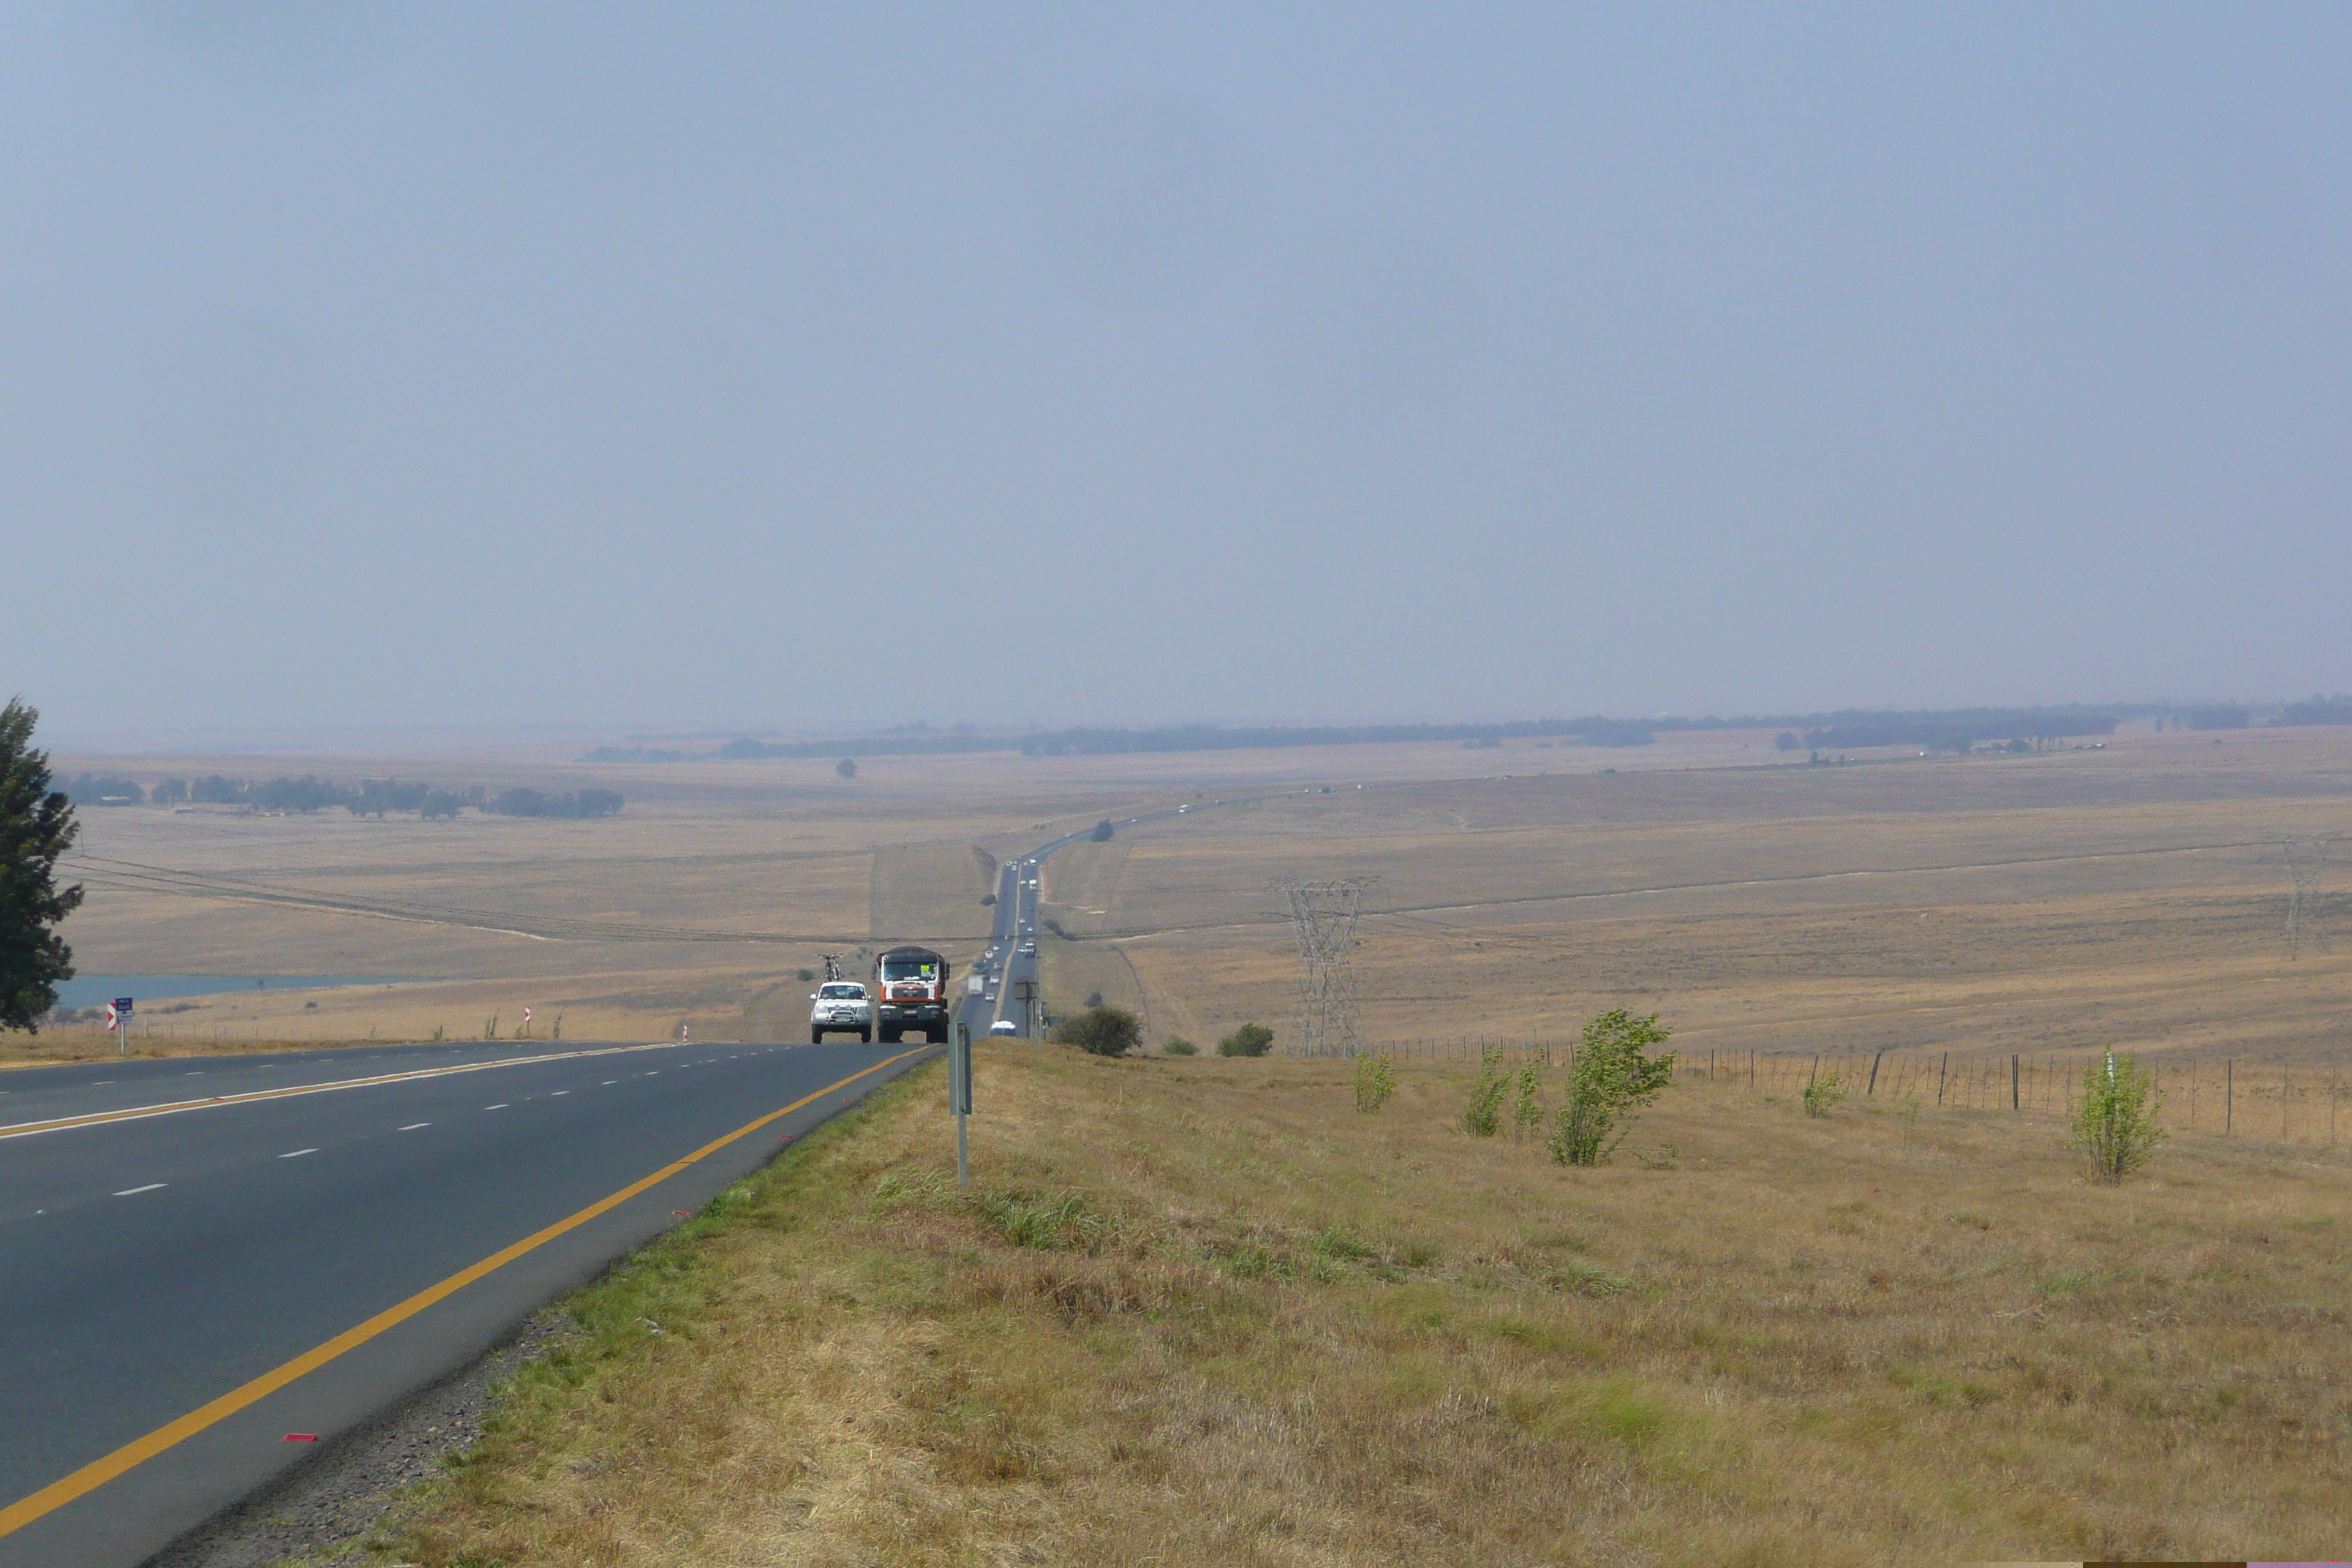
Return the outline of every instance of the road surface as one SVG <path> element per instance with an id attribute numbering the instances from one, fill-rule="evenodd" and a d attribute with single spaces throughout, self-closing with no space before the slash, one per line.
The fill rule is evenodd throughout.
<path id="1" fill-rule="evenodd" d="M 0 1073 L 0 1567 L 130 1568 L 248 1495 L 304 1455 L 474 1360 L 537 1307 L 670 1226 L 797 1136 L 937 1048 L 907 1045 L 437 1044 L 247 1057 L 106 1062 Z M 1030 1036 L 1045 1020 L 1022 994 L 1035 980 L 1039 867 L 1091 828 L 1064 836 L 1002 867 L 990 956 L 967 975 L 958 1018 L 982 1039 L 1003 1020 Z M 1184 815 L 1190 805 L 1119 820 L 1118 828 Z"/>
<path id="2" fill-rule="evenodd" d="M 129 1568 L 251 1491 L 307 1450 L 290 1433 L 331 1441 L 415 1389 L 464 1367 L 536 1307 L 671 1225 L 825 1117 L 932 1053 L 922 1047 L 470 1044 L 79 1065 L 0 1073 L 0 1566 Z"/>

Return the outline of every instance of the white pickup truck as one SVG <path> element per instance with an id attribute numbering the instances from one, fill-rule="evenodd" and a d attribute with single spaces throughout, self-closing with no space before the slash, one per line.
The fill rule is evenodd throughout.
<path id="1" fill-rule="evenodd" d="M 812 1043 L 822 1043 L 828 1033 L 855 1033 L 862 1043 L 871 1043 L 874 1015 L 865 984 L 854 982 L 827 981 L 821 984 L 820 992 L 812 994 L 810 1029 Z"/>

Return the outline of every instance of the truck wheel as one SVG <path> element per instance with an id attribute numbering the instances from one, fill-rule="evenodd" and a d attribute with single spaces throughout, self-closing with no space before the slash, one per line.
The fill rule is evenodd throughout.
<path id="1" fill-rule="evenodd" d="M 812 1044 L 823 1044 L 824 1039 L 824 1031 L 821 1029 L 813 1027 L 811 1031 L 811 1038 Z"/>
<path id="2" fill-rule="evenodd" d="M 925 1031 L 925 1043 L 929 1044 L 937 1044 L 943 1043 L 946 1038 L 946 1031 L 942 1029 L 937 1030 L 927 1027 Z"/>
<path id="3" fill-rule="evenodd" d="M 885 1044 L 898 1044 L 901 1040 L 901 1031 L 898 1027 L 885 1026 L 879 1031 L 880 1041 Z"/>
<path id="4" fill-rule="evenodd" d="M 862 1029 L 857 1032 L 860 1044 L 870 1044 L 872 1039 L 872 1033 L 870 1029 Z"/>

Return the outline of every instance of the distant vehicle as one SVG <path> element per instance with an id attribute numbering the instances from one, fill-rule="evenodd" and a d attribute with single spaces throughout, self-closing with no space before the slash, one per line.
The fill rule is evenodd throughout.
<path id="1" fill-rule="evenodd" d="M 930 949 L 911 945 L 889 948 L 876 956 L 872 983 L 877 1000 L 876 1029 L 882 1043 L 898 1043 L 909 1029 L 919 1029 L 928 1043 L 940 1043 L 948 1038 L 950 1020 L 947 984 L 950 971 L 945 957 Z"/>
<path id="2" fill-rule="evenodd" d="M 1189 813 L 1190 808 L 1190 805 L 1181 805 L 1177 808 L 1179 815 Z"/>
<path id="3" fill-rule="evenodd" d="M 1021 956 L 1034 956 L 1036 952 L 1036 945 L 1034 940 L 1024 942 L 1017 951 Z"/>
<path id="4" fill-rule="evenodd" d="M 1013 1036 L 1019 1033 L 1017 1025 L 1011 1019 L 999 1019 L 992 1025 L 989 1032 L 991 1036 Z"/>
<path id="5" fill-rule="evenodd" d="M 852 982 L 825 982 L 811 998 L 813 1005 L 810 1019 L 811 1043 L 822 1043 L 828 1033 L 855 1033 L 862 1043 L 870 1043 L 873 1025 L 872 1008 L 865 985 Z"/>

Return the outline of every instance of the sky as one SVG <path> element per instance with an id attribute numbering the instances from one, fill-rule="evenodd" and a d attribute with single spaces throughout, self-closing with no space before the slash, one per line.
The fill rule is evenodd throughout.
<path id="1" fill-rule="evenodd" d="M 2340 6 L 635 6 L 83 0 L 0 10 L 0 688 L 40 707 L 49 736 L 352 725 L 677 729 L 1731 713 L 2153 698 L 2282 700 L 2352 688 L 2352 14 Z"/>

